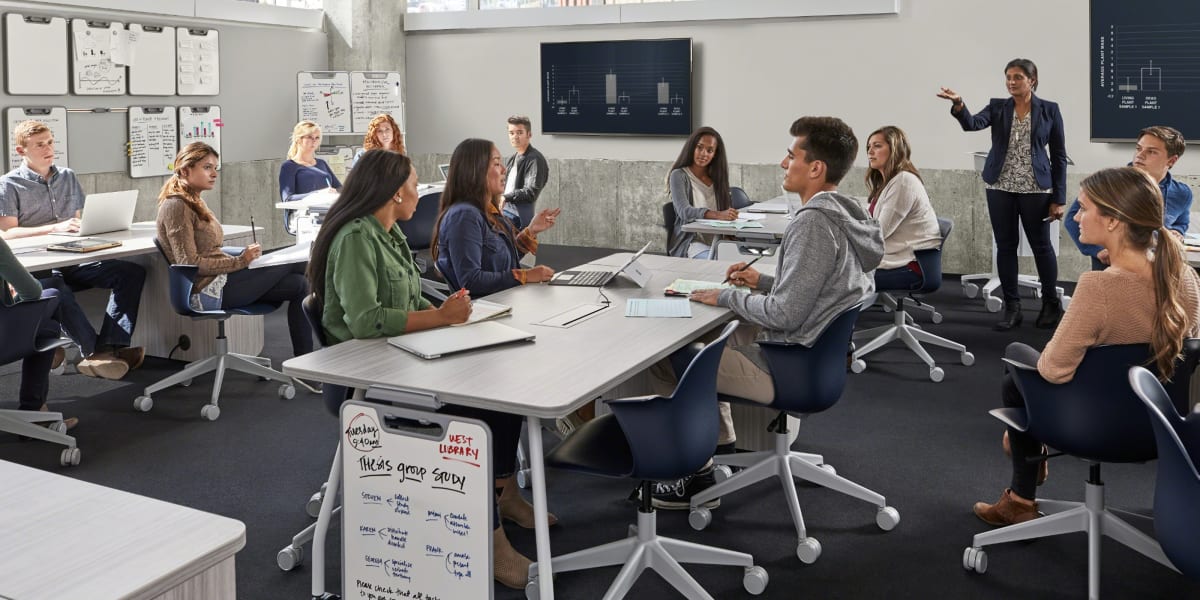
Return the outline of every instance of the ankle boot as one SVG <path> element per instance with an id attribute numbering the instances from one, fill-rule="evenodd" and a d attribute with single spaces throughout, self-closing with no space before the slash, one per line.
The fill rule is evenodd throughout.
<path id="1" fill-rule="evenodd" d="M 1021 305 L 1019 301 L 1006 302 L 1004 312 L 1002 318 L 994 325 L 993 329 L 997 331 L 1007 331 L 1021 324 L 1023 317 L 1021 311 Z"/>
<path id="2" fill-rule="evenodd" d="M 504 484 L 497 501 L 500 515 L 502 519 L 506 519 L 514 522 L 521 527 L 527 529 L 534 529 L 534 507 L 520 494 L 514 475 L 504 480 Z M 554 525 L 559 521 L 553 513 L 548 513 L 547 520 L 549 527 Z"/>
<path id="3" fill-rule="evenodd" d="M 1046 329 L 1052 329 L 1056 327 L 1060 320 L 1064 312 L 1059 298 L 1054 297 L 1043 298 L 1042 308 L 1035 322 L 1036 327 Z"/>
<path id="4" fill-rule="evenodd" d="M 494 579 L 505 586 L 513 589 L 524 590 L 528 579 L 529 568 L 533 562 L 517 551 L 507 539 L 503 527 L 496 527 L 493 533 L 493 565 Z"/>
<path id="5" fill-rule="evenodd" d="M 990 525 L 997 526 L 1005 526 L 1025 522 L 1038 517 L 1037 505 L 1036 501 L 1024 499 L 1013 493 L 1011 489 L 1005 489 L 998 501 L 993 504 L 978 502 L 974 506 L 974 512 L 982 520 Z"/>

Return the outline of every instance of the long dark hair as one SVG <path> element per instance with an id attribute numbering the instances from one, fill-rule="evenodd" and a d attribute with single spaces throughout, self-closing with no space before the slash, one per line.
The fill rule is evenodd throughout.
<path id="1" fill-rule="evenodd" d="M 679 154 L 668 173 L 668 187 L 669 185 L 669 173 L 677 169 L 691 167 L 694 163 L 695 149 L 703 136 L 710 136 L 714 138 L 716 147 L 713 157 L 709 164 L 705 169 L 713 184 L 718 210 L 728 210 L 732 205 L 729 183 L 728 169 L 725 146 L 723 139 L 717 131 L 711 127 L 703 126 L 694 131 L 685 142 Z"/>
<path id="2" fill-rule="evenodd" d="M 440 199 L 439 212 L 433 228 L 431 246 L 432 258 L 437 261 L 440 225 L 446 212 L 455 204 L 464 203 L 474 206 L 482 212 L 490 226 L 495 230 L 515 241 L 516 233 L 512 224 L 507 218 L 497 218 L 489 209 L 488 205 L 494 203 L 496 199 L 488 195 L 487 184 L 487 175 L 490 168 L 491 155 L 495 145 L 489 140 L 474 138 L 468 138 L 460 143 L 452 153 L 447 180 Z"/>
<path id="3" fill-rule="evenodd" d="M 364 153 L 345 181 L 337 200 L 328 212 L 313 244 L 306 274 L 310 289 L 323 305 L 324 301 L 328 254 L 333 240 L 342 227 L 355 219 L 372 214 L 394 198 L 404 183 L 414 174 L 410 160 L 404 155 L 387 150 L 375 149 Z"/>

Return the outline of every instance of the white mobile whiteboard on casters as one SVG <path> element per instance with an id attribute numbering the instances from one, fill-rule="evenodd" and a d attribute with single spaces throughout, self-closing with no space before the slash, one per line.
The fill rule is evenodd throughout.
<path id="1" fill-rule="evenodd" d="M 348 146 L 338 146 L 334 147 L 321 147 L 314 154 L 315 157 L 326 161 L 332 171 L 343 184 L 349 171 L 356 148 Z"/>
<path id="2" fill-rule="evenodd" d="M 349 72 L 298 72 L 297 78 L 298 113 L 300 120 L 310 120 L 316 122 L 321 128 L 324 134 L 335 133 L 352 133 L 352 128 Z"/>
<path id="3" fill-rule="evenodd" d="M 353 121 L 353 131 L 365 134 L 371 119 L 380 114 L 390 114 L 399 126 L 400 130 L 404 131 L 403 111 L 400 74 L 396 72 L 376 72 L 354 71 L 350 73 L 351 109 Z"/>
<path id="4" fill-rule="evenodd" d="M 373 403 L 350 402 L 343 403 L 341 414 L 343 484 L 342 577 L 344 598 L 375 598 L 379 600 L 426 599 L 484 599 L 493 598 L 491 521 L 494 491 L 490 450 L 490 431 L 479 421 Z"/>
<path id="5" fill-rule="evenodd" d="M 177 150 L 177 129 L 176 112 L 174 108 L 161 106 L 153 107 L 130 106 L 128 110 L 129 158 L 130 176 L 134 178 L 170 175 L 173 171 L 173 163 Z"/>
<path id="6" fill-rule="evenodd" d="M 126 93 L 126 69 L 124 64 L 118 64 L 114 60 L 114 49 L 124 42 L 126 31 L 123 23 L 89 21 L 82 19 L 71 19 L 72 71 L 72 92 L 78 95 L 121 95 Z"/>
<path id="7" fill-rule="evenodd" d="M 179 136 L 178 145 L 181 149 L 192 142 L 205 142 L 218 153 L 218 164 L 216 168 L 220 169 L 221 135 L 223 124 L 221 117 L 221 110 L 219 106 L 182 106 L 178 108 L 179 124 Z"/>
<path id="8" fill-rule="evenodd" d="M 129 29 L 131 41 L 128 79 L 129 95 L 176 95 L 176 74 L 177 70 L 175 46 L 176 42 L 175 28 L 130 24 Z"/>
<path id="9" fill-rule="evenodd" d="M 219 95 L 219 35 L 216 29 L 177 28 L 178 95 Z"/>
<path id="10" fill-rule="evenodd" d="M 17 168 L 23 159 L 17 154 L 12 136 L 16 126 L 20 123 L 27 120 L 36 120 L 45 123 L 51 130 L 55 143 L 55 149 L 54 162 L 57 167 L 68 167 L 67 111 L 65 107 L 8 107 L 6 111 L 6 136 L 9 159 L 9 170 Z"/>
<path id="11" fill-rule="evenodd" d="M 63 17 L 34 17 L 10 13 L 5 15 L 5 69 L 8 94 L 45 95 L 63 95 L 68 93 L 68 79 L 67 23 Z"/>

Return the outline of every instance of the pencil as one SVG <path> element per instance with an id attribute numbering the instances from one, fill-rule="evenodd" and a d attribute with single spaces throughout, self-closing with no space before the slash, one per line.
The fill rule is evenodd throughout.
<path id="1" fill-rule="evenodd" d="M 252 237 L 253 243 L 257 243 L 256 234 L 256 230 L 253 217 L 251 214 L 250 221 L 252 232 Z"/>
<path id="2" fill-rule="evenodd" d="M 739 273 L 745 270 L 754 264 L 761 259 L 764 255 L 759 255 L 748 263 L 743 267 L 733 273 Z M 728 275 L 722 283 L 729 283 L 731 279 L 732 272 L 729 277 Z"/>

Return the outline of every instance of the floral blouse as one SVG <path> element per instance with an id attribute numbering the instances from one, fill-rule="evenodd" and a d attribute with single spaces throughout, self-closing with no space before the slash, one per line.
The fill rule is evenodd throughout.
<path id="1" fill-rule="evenodd" d="M 1032 166 L 1031 127 L 1030 112 L 1023 117 L 1017 117 L 1014 113 L 1008 147 L 999 178 L 994 184 L 987 184 L 987 188 L 1013 193 L 1051 193 L 1052 189 L 1043 189 L 1038 186 Z"/>

